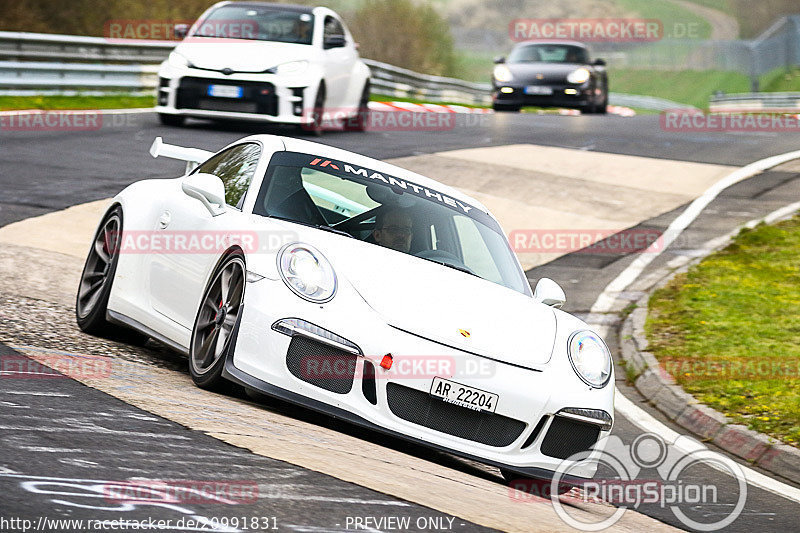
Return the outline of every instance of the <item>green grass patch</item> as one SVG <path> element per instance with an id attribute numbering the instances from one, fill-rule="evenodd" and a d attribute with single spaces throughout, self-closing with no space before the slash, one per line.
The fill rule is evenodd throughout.
<path id="1" fill-rule="evenodd" d="M 442 105 L 455 105 L 473 108 L 486 108 L 491 107 L 486 105 L 470 104 L 466 104 L 455 102 L 431 102 L 428 100 L 423 100 L 393 96 L 378 94 L 370 94 L 370 101 L 383 102 L 404 102 L 420 104 L 425 103 L 434 103 Z"/>
<path id="2" fill-rule="evenodd" d="M 763 76 L 760 81 L 761 90 L 765 92 L 800 92 L 800 68 L 793 67 L 788 70 L 783 68 L 773 71 Z"/>
<path id="3" fill-rule="evenodd" d="M 704 403 L 752 429 L 769 434 L 794 445 L 800 442 L 800 215 L 773 226 L 761 225 L 754 229 L 741 232 L 727 248 L 709 257 L 653 294 L 646 326 L 650 349 L 683 388 Z"/>
<path id="4" fill-rule="evenodd" d="M 143 108 L 153 107 L 155 103 L 155 96 L 132 96 L 128 95 L 110 96 L 89 96 L 80 95 L 76 96 L 0 96 L 0 110 L 17 110 L 40 109 L 44 110 L 65 109 L 110 109 Z"/>
<path id="5" fill-rule="evenodd" d="M 651 0 L 616 0 L 616 3 L 626 11 L 638 14 L 642 18 L 661 20 L 663 25 L 665 38 L 683 38 L 706 39 L 711 36 L 711 25 L 706 19 L 678 5 L 668 2 L 655 2 Z"/>
<path id="6" fill-rule="evenodd" d="M 704 109 L 708 107 L 710 96 L 716 91 L 720 90 L 726 93 L 749 92 L 751 83 L 746 75 L 734 72 L 718 71 L 674 71 L 623 69 L 609 68 L 609 85 L 612 92 L 655 96 Z"/>

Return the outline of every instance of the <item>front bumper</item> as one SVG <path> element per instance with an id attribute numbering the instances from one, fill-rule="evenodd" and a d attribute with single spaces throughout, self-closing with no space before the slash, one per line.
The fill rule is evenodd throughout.
<path id="1" fill-rule="evenodd" d="M 322 305 L 311 304 L 296 297 L 281 282 L 267 279 L 248 285 L 245 305 L 233 355 L 226 364 L 226 377 L 267 394 L 315 409 L 366 427 L 532 477 L 549 478 L 568 456 L 586 449 L 610 433 L 596 424 L 580 423 L 555 414 L 565 408 L 601 409 L 613 414 L 613 384 L 601 390 L 591 389 L 581 383 L 568 364 L 550 364 L 545 371 L 534 371 L 498 362 L 447 347 L 396 329 L 386 324 L 352 291 L 341 290 L 332 302 Z M 356 374 L 347 376 L 352 382 L 344 386 L 315 383 L 298 372 L 296 339 L 273 330 L 270 325 L 286 317 L 300 317 L 357 344 L 363 354 L 353 357 Z M 441 376 L 454 382 L 500 395 L 495 414 L 474 411 L 441 401 L 430 394 L 433 374 L 401 375 L 396 372 L 404 358 L 423 357 L 436 361 L 453 360 L 458 374 Z M 576 464 L 569 470 L 576 479 L 593 477 L 600 450 L 596 450 L 590 459 Z M 381 369 L 380 361 L 387 352 L 394 354 L 395 366 L 390 370 Z M 306 343 L 303 354 L 315 354 Z M 373 371 L 364 371 L 365 362 Z M 269 302 L 268 308 L 258 302 Z"/>
<path id="2" fill-rule="evenodd" d="M 593 90 L 589 87 L 564 84 L 540 85 L 553 91 L 548 95 L 526 93 L 526 85 L 517 83 L 499 84 L 495 82 L 492 93 L 493 103 L 501 105 L 516 106 L 520 107 L 525 106 L 578 108 L 590 105 L 593 98 Z"/>
<path id="3" fill-rule="evenodd" d="M 219 72 L 191 68 L 179 71 L 163 67 L 159 79 L 156 112 L 163 114 L 212 119 L 231 119 L 251 121 L 303 124 L 308 122 L 309 111 L 316 95 L 319 80 L 308 77 L 284 77 L 271 74 L 235 74 L 227 76 Z M 208 89 L 212 85 L 241 88 L 241 97 L 227 97 L 211 96 Z"/>

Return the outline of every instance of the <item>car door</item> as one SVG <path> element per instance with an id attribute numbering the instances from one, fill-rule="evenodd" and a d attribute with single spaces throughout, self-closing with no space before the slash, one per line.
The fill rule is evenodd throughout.
<path id="1" fill-rule="evenodd" d="M 323 33 L 323 51 L 325 67 L 324 67 L 327 91 L 326 108 L 344 108 L 348 103 L 346 99 L 350 77 L 357 59 L 357 55 L 353 44 L 346 34 L 342 22 L 332 15 L 327 15 L 324 20 Z M 344 40 L 344 46 L 335 46 L 328 44 L 329 38 L 340 38 Z"/>
<path id="2" fill-rule="evenodd" d="M 185 194 L 177 194 L 175 198 L 164 204 L 156 232 L 162 232 L 161 250 L 153 250 L 149 271 L 151 305 L 158 313 L 188 329 L 192 328 L 198 305 L 208 276 L 227 246 L 221 238 L 231 227 L 231 217 L 240 217 L 245 195 L 254 176 L 262 150 L 260 144 L 248 142 L 234 146 L 216 155 L 198 167 L 193 173 L 204 173 L 219 176 L 225 187 L 226 204 L 224 213 L 214 216 L 200 201 Z"/>

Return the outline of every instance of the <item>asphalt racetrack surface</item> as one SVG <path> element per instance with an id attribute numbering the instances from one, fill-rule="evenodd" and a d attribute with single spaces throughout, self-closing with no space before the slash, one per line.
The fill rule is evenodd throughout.
<path id="1" fill-rule="evenodd" d="M 354 516 L 407 516 L 414 525 L 450 524 L 453 531 L 477 531 L 485 528 L 425 507 L 276 460 L 258 456 L 129 405 L 117 399 L 66 378 L 0 381 L 0 486 L 4 495 L 0 508 L 0 516 L 36 520 L 56 507 L 72 518 L 114 518 L 110 511 L 119 506 L 104 491 L 123 475 L 191 479 L 237 479 L 258 484 L 260 494 L 273 496 L 239 506 L 245 515 L 275 519 L 280 529 L 311 532 L 366 528 L 352 522 Z M 151 159 L 147 149 L 157 135 L 166 142 L 216 151 L 233 140 L 255 133 L 298 134 L 289 128 L 190 121 L 185 129 L 160 126 L 154 113 L 123 115 L 93 133 L 0 132 L 0 226 L 67 207 L 113 196 L 128 184 L 144 178 L 181 176 L 183 165 L 177 161 Z M 534 144 L 600 152 L 736 166 L 800 148 L 800 133 L 679 133 L 662 131 L 658 116 L 565 116 L 522 114 L 469 115 L 451 131 L 331 133 L 314 140 L 381 159 L 417 155 L 456 149 L 515 144 Z M 769 171 L 724 191 L 689 228 L 679 246 L 689 249 L 800 198 L 800 177 L 793 172 Z M 570 254 L 526 272 L 533 283 L 545 275 L 559 281 L 569 297 L 565 310 L 585 317 L 601 290 L 634 258 L 626 255 Z M 763 489 L 749 485 L 744 512 L 726 531 L 796 531 L 800 504 Z M 502 484 L 496 471 L 412 446 L 407 452 Z M 208 502 L 159 506 L 160 518 L 212 520 L 217 507 Z M 722 493 L 736 495 L 735 479 L 707 467 L 697 467 L 690 479 L 712 481 Z M 730 510 L 733 501 L 724 501 L 716 507 L 681 503 L 680 509 L 696 519 L 708 521 Z M 643 505 L 638 511 L 679 528 L 687 528 L 670 509 L 657 505 Z M 668 425 L 666 418 L 645 405 L 638 393 L 626 384 L 624 372 L 617 371 L 617 386 L 628 398 Z M 613 432 L 629 445 L 643 430 L 619 415 Z M 640 227 L 663 229 L 681 212 L 681 208 L 640 223 Z M 154 516 L 151 508 L 136 505 L 126 513 L 132 519 Z M 383 437 L 344 426 L 341 430 L 374 442 L 382 442 Z M 647 269 L 650 271 L 670 260 L 670 249 Z M 331 423 L 320 415 L 306 413 L 302 416 L 323 425 Z M 82 409 L 60 405 L 57 398 L 73 398 Z M 613 353 L 619 345 L 615 334 L 607 338 Z M 2 355 L 24 358 L 1 344 Z M 374 530 L 392 530 L 388 524 L 368 524 Z M 398 442 L 386 438 L 386 447 L 403 448 Z M 82 460 L 96 463 L 89 476 Z M 124 429 L 105 422 L 124 419 Z"/>

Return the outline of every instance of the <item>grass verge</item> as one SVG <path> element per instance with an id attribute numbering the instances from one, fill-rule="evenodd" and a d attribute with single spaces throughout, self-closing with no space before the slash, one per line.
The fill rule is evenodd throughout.
<path id="1" fill-rule="evenodd" d="M 44 110 L 61 109 L 108 109 L 141 108 L 153 107 L 155 103 L 155 96 L 132 96 L 128 95 L 110 96 L 94 96 L 79 95 L 75 96 L 0 96 L 0 110 L 17 110 L 40 109 Z"/>
<path id="2" fill-rule="evenodd" d="M 761 225 L 752 230 L 745 230 L 725 249 L 707 258 L 652 295 L 646 329 L 651 351 L 684 389 L 709 406 L 724 413 L 736 422 L 795 445 L 800 442 L 800 215 L 772 226 Z"/>

